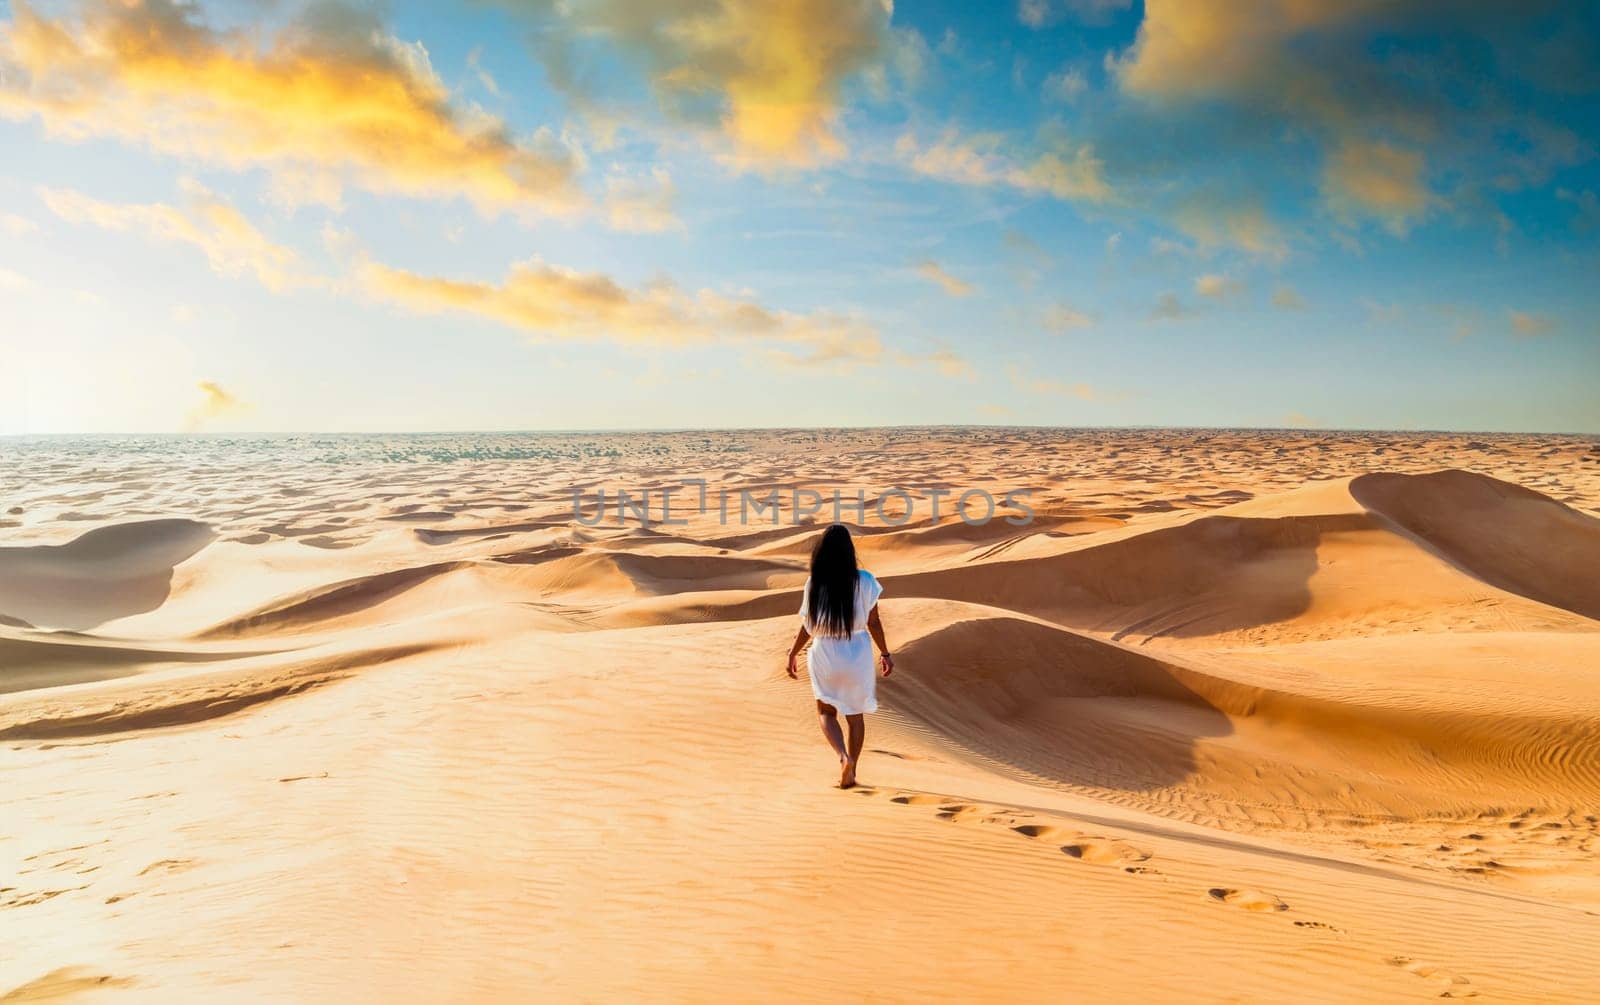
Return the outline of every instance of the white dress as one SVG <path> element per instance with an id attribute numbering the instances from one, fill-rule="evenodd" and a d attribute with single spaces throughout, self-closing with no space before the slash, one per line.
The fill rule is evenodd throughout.
<path id="1" fill-rule="evenodd" d="M 876 679 L 872 641 L 866 627 L 869 614 L 882 593 L 882 587 L 869 571 L 859 570 L 854 606 L 854 622 L 852 634 L 846 638 L 819 635 L 809 615 L 808 607 L 810 578 L 802 590 L 802 601 L 799 614 L 807 630 L 813 637 L 809 657 L 809 674 L 814 695 L 817 699 L 834 707 L 841 714 L 850 715 L 876 711 L 875 683 Z"/>

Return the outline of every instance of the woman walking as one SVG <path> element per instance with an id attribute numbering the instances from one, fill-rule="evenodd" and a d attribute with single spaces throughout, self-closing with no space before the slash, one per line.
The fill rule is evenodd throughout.
<path id="1" fill-rule="evenodd" d="M 877 710 L 872 645 L 877 644 L 882 675 L 888 677 L 894 666 L 876 605 L 883 588 L 869 571 L 858 569 L 852 537 L 845 526 L 835 523 L 824 532 L 815 546 L 799 612 L 802 621 L 788 659 L 787 675 L 797 679 L 797 658 L 809 642 L 813 642 L 809 660 L 809 675 L 823 733 L 842 766 L 839 787 L 848 789 L 856 785 L 856 771 L 864 741 L 864 714 Z M 848 741 L 842 732 L 838 718 L 842 713 L 847 721 Z"/>

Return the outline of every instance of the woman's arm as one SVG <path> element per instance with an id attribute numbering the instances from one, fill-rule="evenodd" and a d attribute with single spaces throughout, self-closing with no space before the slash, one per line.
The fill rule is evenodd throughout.
<path id="1" fill-rule="evenodd" d="M 787 673 L 791 678 L 797 678 L 797 660 L 799 653 L 803 651 L 811 636 L 803 624 L 799 629 L 794 643 L 788 656 Z"/>
<path id="2" fill-rule="evenodd" d="M 893 659 L 884 632 L 877 603 L 868 614 L 867 627 L 872 639 L 880 651 L 880 657 L 883 667 L 882 674 L 886 677 L 892 673 L 894 666 Z"/>

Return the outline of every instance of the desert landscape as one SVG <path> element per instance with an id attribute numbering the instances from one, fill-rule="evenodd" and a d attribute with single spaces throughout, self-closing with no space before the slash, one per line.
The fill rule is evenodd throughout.
<path id="1" fill-rule="evenodd" d="M 0 771 L 0 1001 L 694 1000 L 805 1000 L 1594 1001 L 1600 990 L 1600 438 L 1329 431 L 910 429 L 392 436 L 38 438 L 0 440 Z M 793 490 L 840 488 L 876 499 L 902 488 L 915 506 L 845 517 L 886 592 L 880 608 L 899 663 L 870 719 L 858 789 L 840 790 L 805 687 L 782 672 L 810 546 L 827 512 L 791 525 Z M 695 511 L 575 520 L 574 495 L 680 489 L 689 481 L 785 497 L 775 523 Z M 1030 524 L 929 517 L 931 492 L 1032 490 Z"/>

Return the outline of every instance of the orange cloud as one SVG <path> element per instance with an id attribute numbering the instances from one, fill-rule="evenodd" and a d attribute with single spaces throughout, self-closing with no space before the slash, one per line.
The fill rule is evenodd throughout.
<path id="1" fill-rule="evenodd" d="M 642 62 L 661 105 L 681 117 L 694 118 L 708 107 L 731 146 L 734 162 L 745 165 L 809 165 L 836 159 L 847 151 L 836 131 L 842 83 L 852 75 L 872 68 L 885 47 L 892 5 L 888 0 L 571 0 L 501 0 L 506 6 L 556 18 L 552 32 L 559 39 L 544 38 L 544 57 L 556 83 L 570 91 L 583 91 L 571 41 L 607 37 L 626 55 Z"/>
<path id="2" fill-rule="evenodd" d="M 1075 397 L 1085 401 L 1115 401 L 1127 397 L 1126 391 L 1109 393 L 1083 382 L 1071 383 L 1054 379 L 1033 377 L 1024 372 L 1021 367 L 1014 365 L 1007 367 L 1006 372 L 1013 385 L 1027 393 Z"/>
<path id="3" fill-rule="evenodd" d="M 202 400 L 188 411 L 184 424 L 184 430 L 188 432 L 199 431 L 208 421 L 249 411 L 251 407 L 214 381 L 204 380 L 197 383 L 196 387 L 202 394 Z"/>
<path id="4" fill-rule="evenodd" d="M 338 185 L 346 181 L 373 191 L 432 197 L 465 196 L 487 212 L 503 209 L 571 210 L 583 201 L 575 181 L 580 159 L 546 130 L 519 142 L 502 121 L 480 111 L 455 105 L 428 63 L 426 51 L 383 34 L 367 17 L 336 6 L 319 7 L 315 18 L 289 25 L 270 39 L 257 30 L 216 31 L 200 21 L 196 9 L 167 0 L 80 0 L 76 17 L 51 18 L 15 0 L 10 23 L 0 24 L 0 115 L 16 119 L 38 118 L 52 134 L 74 139 L 104 135 L 147 146 L 166 154 L 236 167 L 263 166 L 280 181 L 279 190 L 310 188 L 324 201 L 337 198 Z"/>
<path id="5" fill-rule="evenodd" d="M 178 242 L 198 247 L 205 255 L 214 271 L 224 276 L 252 275 L 268 288 L 279 292 L 298 286 L 317 285 L 320 281 L 301 272 L 296 254 L 266 237 L 232 205 L 193 181 L 185 181 L 182 187 L 187 198 L 183 206 L 160 204 L 114 204 L 96 200 L 76 190 L 41 188 L 38 193 L 48 209 L 61 219 L 114 231 L 133 231 L 159 242 Z"/>
<path id="6" fill-rule="evenodd" d="M 1122 87 L 1131 93 L 1165 100 L 1190 101 L 1242 94 L 1269 82 L 1289 84 L 1295 93 L 1265 92 L 1293 100 L 1321 100 L 1323 84 L 1302 70 L 1288 52 L 1288 44 L 1299 35 L 1357 19 L 1381 5 L 1382 0 L 1257 0 L 1219 4 L 1196 3 L 1191 0 L 1146 0 L 1145 14 L 1132 49 L 1116 65 Z"/>
<path id="7" fill-rule="evenodd" d="M 681 228 L 682 224 L 675 215 L 676 189 L 668 172 L 661 168 L 654 168 L 647 180 L 617 175 L 608 179 L 605 206 L 609 224 L 613 229 L 633 233 L 655 233 Z"/>
<path id="8" fill-rule="evenodd" d="M 1286 310 L 1306 310 L 1307 304 L 1301 294 L 1292 287 L 1281 283 L 1274 291 L 1271 298 L 1273 306 Z"/>
<path id="9" fill-rule="evenodd" d="M 545 337 L 561 339 L 607 339 L 624 343 L 664 346 L 722 342 L 746 348 L 766 348 L 776 361 L 792 365 L 849 367 L 880 362 L 885 352 L 876 330 L 856 320 L 820 311 L 803 315 L 769 309 L 750 300 L 731 298 L 706 289 L 692 294 L 663 279 L 631 290 L 603 274 L 579 272 L 534 261 L 515 264 L 502 282 L 490 283 L 426 276 L 368 261 L 358 266 L 357 277 L 370 296 L 421 313 L 458 312 L 481 316 Z"/>
<path id="10" fill-rule="evenodd" d="M 1103 203 L 1113 201 L 1114 193 L 1104 177 L 1104 166 L 1089 145 L 1046 151 L 1030 161 L 1019 162 L 999 152 L 1000 136 L 983 133 L 963 136 L 951 130 L 933 144 L 923 145 L 910 133 L 902 134 L 894 148 L 899 158 L 919 174 L 945 181 L 974 186 L 1006 185 L 1025 192 L 1047 194 L 1059 199 Z"/>
<path id="11" fill-rule="evenodd" d="M 1523 339 L 1537 338 L 1552 332 L 1556 326 L 1554 321 L 1547 316 L 1513 310 L 1508 312 L 1512 333 L 1516 338 Z"/>
<path id="12" fill-rule="evenodd" d="M 1403 235 L 1436 201 L 1423 181 L 1423 157 L 1419 152 L 1404 150 L 1386 144 L 1351 140 L 1343 143 L 1329 156 L 1323 175 L 1323 196 L 1336 213 L 1348 217 L 1366 215 L 1378 218 L 1392 232 Z"/>
<path id="13" fill-rule="evenodd" d="M 1259 204 L 1218 200 L 1202 196 L 1192 199 L 1175 211 L 1172 221 L 1177 228 L 1204 248 L 1233 247 L 1263 258 L 1282 259 L 1288 255 L 1288 244 L 1280 229 Z"/>
<path id="14" fill-rule="evenodd" d="M 928 259 L 917 264 L 916 270 L 919 275 L 940 286 L 950 297 L 965 297 L 971 295 L 975 289 L 972 284 L 951 274 L 935 261 Z"/>
<path id="15" fill-rule="evenodd" d="M 1195 291 L 1199 295 L 1218 300 L 1226 300 L 1242 292 L 1244 288 L 1243 283 L 1226 275 L 1220 274 L 1205 274 L 1196 278 L 1194 285 Z"/>

